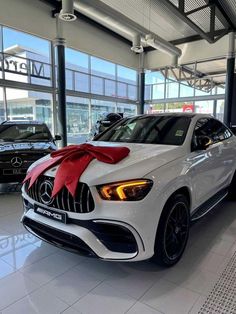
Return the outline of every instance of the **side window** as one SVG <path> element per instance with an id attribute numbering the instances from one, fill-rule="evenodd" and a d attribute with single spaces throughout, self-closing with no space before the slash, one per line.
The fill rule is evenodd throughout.
<path id="1" fill-rule="evenodd" d="M 232 135 L 231 131 L 224 125 L 219 121 L 212 118 L 202 118 L 197 121 L 193 134 L 192 145 L 192 149 L 196 147 L 197 143 L 196 138 L 199 136 L 209 136 L 213 143 L 216 143 L 227 139 L 231 137 Z"/>
<path id="2" fill-rule="evenodd" d="M 197 122 L 194 129 L 193 134 L 191 145 L 191 149 L 192 151 L 196 149 L 198 145 L 197 142 L 197 137 L 201 136 L 208 135 L 208 131 L 207 128 L 209 124 L 209 118 L 202 118 L 197 121 Z"/>
<path id="3" fill-rule="evenodd" d="M 211 132 L 209 136 L 210 136 L 214 144 L 215 143 L 216 143 L 227 139 L 231 137 L 232 135 L 231 131 L 223 124 L 219 121 L 214 119 L 211 119 L 209 120 Z"/>

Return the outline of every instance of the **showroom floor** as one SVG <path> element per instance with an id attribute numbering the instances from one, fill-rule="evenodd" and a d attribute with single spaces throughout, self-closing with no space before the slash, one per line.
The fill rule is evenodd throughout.
<path id="1" fill-rule="evenodd" d="M 236 291 L 235 264 L 236 258 L 234 254 L 236 250 L 236 203 L 223 202 L 211 213 L 191 228 L 189 243 L 182 259 L 176 266 L 170 269 L 162 269 L 149 262 L 123 263 L 105 262 L 100 260 L 82 257 L 56 248 L 39 240 L 25 231 L 20 222 L 22 208 L 20 193 L 0 194 L 0 314 L 29 314 L 37 313 L 50 314 L 57 313 L 74 314 L 78 313 L 101 314 L 114 314 L 118 313 L 139 314 L 152 314 L 163 313 L 168 314 L 203 313 L 236 313 Z"/>

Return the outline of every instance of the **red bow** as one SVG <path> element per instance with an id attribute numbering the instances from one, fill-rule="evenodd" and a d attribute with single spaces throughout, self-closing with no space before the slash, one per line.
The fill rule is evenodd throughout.
<path id="1" fill-rule="evenodd" d="M 24 182 L 30 179 L 30 183 L 28 188 L 30 188 L 39 176 L 40 175 L 50 168 L 59 164 L 60 164 L 57 171 L 55 178 L 53 190 L 51 196 L 54 197 L 65 185 L 70 193 L 75 196 L 77 186 L 79 179 L 84 171 L 92 160 L 96 158 L 98 160 L 102 162 L 113 164 L 117 163 L 128 155 L 130 151 L 127 147 L 108 147 L 94 146 L 90 144 L 82 144 L 80 145 L 74 145 L 68 146 L 57 151 L 51 153 L 52 158 L 40 164 L 34 168 L 29 172 L 24 180 Z"/>

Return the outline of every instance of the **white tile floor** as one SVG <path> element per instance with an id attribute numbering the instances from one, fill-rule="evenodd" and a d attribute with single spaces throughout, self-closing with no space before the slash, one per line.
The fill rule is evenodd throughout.
<path id="1" fill-rule="evenodd" d="M 156 314 L 160 313 L 169 314 L 197 314 L 230 258 L 236 250 L 236 203 L 223 202 L 211 213 L 191 228 L 189 243 L 182 259 L 176 266 L 170 269 L 162 269 L 150 262 L 128 263 L 115 263 L 86 258 L 58 249 L 39 240 L 26 232 L 20 223 L 22 208 L 20 194 L 0 194 L 0 314 L 32 314 L 36 313 L 51 314 L 55 313 L 74 314 L 78 313 L 93 314 Z"/>

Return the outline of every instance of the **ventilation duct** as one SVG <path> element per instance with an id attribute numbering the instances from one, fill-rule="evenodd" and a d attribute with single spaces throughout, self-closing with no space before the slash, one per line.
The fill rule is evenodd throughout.
<path id="1" fill-rule="evenodd" d="M 76 20 L 76 17 L 74 13 L 74 5 L 73 0 L 62 0 L 62 10 L 60 11 L 59 18 L 64 21 L 68 22 Z"/>
<path id="2" fill-rule="evenodd" d="M 129 19 L 124 16 L 118 12 L 104 6 L 100 8 L 102 4 L 94 0 L 74 0 L 74 8 L 79 12 L 93 20 L 108 28 L 129 40 L 133 42 L 131 49 L 133 51 L 136 53 L 140 53 L 143 51 L 143 47 L 148 45 L 154 48 L 162 51 L 171 55 L 180 56 L 182 54 L 181 50 L 162 38 L 153 34 L 149 35 L 150 31 L 149 31 L 140 25 Z M 109 10 L 108 14 L 106 12 Z"/>
<path id="3" fill-rule="evenodd" d="M 147 45 L 148 45 L 156 49 L 167 53 L 171 55 L 175 55 L 178 57 L 180 57 L 182 53 L 182 51 L 178 48 L 166 41 L 160 37 L 156 35 L 148 34 L 145 38 Z"/>

